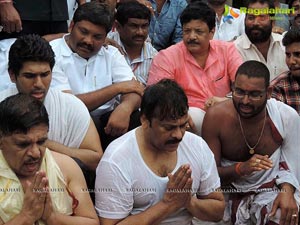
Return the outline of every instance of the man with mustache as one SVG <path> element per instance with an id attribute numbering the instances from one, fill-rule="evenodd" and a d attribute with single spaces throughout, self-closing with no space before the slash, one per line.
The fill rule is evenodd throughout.
<path id="1" fill-rule="evenodd" d="M 271 20 L 271 17 L 275 14 L 265 14 L 261 11 L 258 16 L 247 12 L 245 19 L 245 33 L 239 37 L 234 42 L 238 50 L 242 56 L 244 61 L 251 60 L 255 60 L 259 61 L 263 63 L 267 66 L 269 70 L 271 75 L 270 79 L 272 80 L 281 73 L 288 69 L 284 61 L 284 47 L 281 45 L 282 37 L 280 34 L 272 33 L 272 28 L 274 24 L 274 20 Z M 248 11 L 255 10 L 260 10 L 268 8 L 270 9 L 274 9 L 274 3 L 270 0 L 249 0 L 245 6 Z"/>
<path id="2" fill-rule="evenodd" d="M 218 191 L 220 185 L 216 167 L 212 152 L 202 138 L 186 131 L 188 123 L 188 100 L 183 90 L 175 81 L 164 79 L 153 85 L 146 88 L 141 105 L 141 126 L 117 139 L 108 147 L 97 169 L 95 189 L 97 190 L 95 206 L 102 225 L 125 224 L 135 225 L 156 224 L 191 225 L 192 217 L 194 216 L 207 221 L 217 221 L 221 219 L 224 211 L 224 201 L 222 193 Z"/>
<path id="3" fill-rule="evenodd" d="M 289 70 L 281 74 L 277 77 L 271 82 L 272 90 L 272 97 L 289 105 L 295 109 L 300 116 L 300 30 L 295 28 L 288 31 L 285 35 L 282 41 L 285 47 L 286 55 L 286 63 L 289 69 Z"/>
<path id="4" fill-rule="evenodd" d="M 152 84 L 164 78 L 168 78 L 173 79 L 181 85 L 185 91 L 188 97 L 190 106 L 189 113 L 191 115 L 190 126 L 193 127 L 195 123 L 194 132 L 200 135 L 201 131 L 202 122 L 205 112 L 206 107 L 205 103 L 215 96 L 219 97 L 223 97 L 230 92 L 230 86 L 234 79 L 235 72 L 242 61 L 241 57 L 235 47 L 233 43 L 225 42 L 217 40 L 212 40 L 214 35 L 215 27 L 215 12 L 204 3 L 200 2 L 195 2 L 189 4 L 182 14 L 180 18 L 183 28 L 183 41 L 164 50 L 160 51 L 154 59 L 149 72 L 148 84 Z"/>
<path id="5" fill-rule="evenodd" d="M 149 70 L 153 57 L 157 54 L 157 50 L 152 46 L 150 42 L 146 42 L 148 35 L 148 31 L 151 18 L 151 12 L 145 5 L 141 4 L 136 1 L 121 1 L 118 6 L 115 16 L 116 21 L 115 22 L 116 31 L 110 33 L 109 37 L 116 41 L 122 48 L 125 53 L 125 58 L 127 62 L 130 66 L 137 79 L 145 85 L 146 85 L 148 78 L 148 74 Z"/>
<path id="6" fill-rule="evenodd" d="M 44 103 L 50 116 L 50 127 L 48 137 L 45 146 L 52 150 L 69 156 L 75 159 L 84 171 L 89 185 L 93 188 L 94 177 L 90 175 L 95 169 L 103 153 L 96 128 L 84 104 L 77 98 L 73 95 L 49 88 L 52 77 L 52 69 L 55 62 L 53 50 L 47 41 L 37 35 L 25 35 L 18 38 L 12 45 L 9 52 L 8 69 L 11 81 L 17 85 L 0 92 L 0 102 L 7 97 L 19 93 L 27 94 L 35 98 Z"/>
<path id="7" fill-rule="evenodd" d="M 222 186 L 228 202 L 224 220 L 231 220 L 232 224 L 285 224 L 298 225 L 298 209 L 300 202 L 299 188 L 300 174 L 300 167 L 299 163 L 300 155 L 299 146 L 300 118 L 294 109 L 279 101 L 270 98 L 271 94 L 271 88 L 269 84 L 270 73 L 265 65 L 259 61 L 250 60 L 242 64 L 237 71 L 234 84 L 232 88 L 232 99 L 219 103 L 209 109 L 204 118 L 202 134 L 214 154 L 221 180 Z"/>
<path id="8" fill-rule="evenodd" d="M 0 224 L 11 225 L 61 225 L 65 224 L 80 225 L 98 225 L 99 223 L 91 200 L 87 192 L 83 191 L 87 189 L 83 175 L 77 164 L 68 156 L 55 152 L 51 151 L 46 147 L 47 135 L 49 128 L 49 118 L 45 107 L 41 101 L 26 94 L 19 94 L 8 97 L 0 103 L 0 184 L 1 190 L 0 213 Z"/>
<path id="9" fill-rule="evenodd" d="M 144 86 L 138 82 L 134 80 L 134 76 L 123 55 L 115 48 L 111 46 L 103 46 L 107 33 L 111 30 L 112 16 L 107 5 L 94 1 L 79 6 L 75 12 L 73 19 L 70 26 L 71 32 L 58 39 L 51 42 L 56 58 L 56 63 L 53 69 L 53 79 L 51 85 L 56 88 L 65 91 L 71 92 L 84 102 L 91 113 L 101 139 L 103 150 L 115 138 L 125 133 L 129 130 L 139 125 L 139 114 L 138 110 Z"/>

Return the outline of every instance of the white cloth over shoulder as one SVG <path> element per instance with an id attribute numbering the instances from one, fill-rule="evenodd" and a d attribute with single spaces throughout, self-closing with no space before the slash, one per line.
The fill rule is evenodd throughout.
<path id="1" fill-rule="evenodd" d="M 125 218 L 131 214 L 134 215 L 142 212 L 160 201 L 165 193 L 168 181 L 168 177 L 159 177 L 147 166 L 142 157 L 136 139 L 136 128 L 111 143 L 106 150 L 97 168 L 96 185 L 95 183 L 96 200 L 95 207 L 98 215 L 104 218 L 117 219 Z M 191 166 L 193 182 L 192 188 L 193 194 L 206 195 L 216 190 L 220 185 L 220 181 L 213 154 L 204 140 L 200 137 L 189 132 L 186 132 L 177 150 L 177 163 L 172 174 L 183 164 L 188 164 Z M 191 214 L 186 209 L 182 208 L 164 220 L 161 224 L 180 225 L 190 225 L 192 220 Z"/>
<path id="2" fill-rule="evenodd" d="M 261 224 L 262 220 L 264 225 L 268 219 L 267 214 L 271 211 L 273 203 L 279 191 L 278 185 L 284 183 L 289 183 L 295 187 L 296 189 L 294 196 L 297 203 L 300 204 L 299 181 L 299 172 L 298 163 L 300 158 L 299 151 L 299 134 L 300 118 L 295 110 L 281 102 L 272 99 L 267 101 L 267 108 L 269 116 L 283 139 L 282 145 L 269 157 L 273 163 L 273 168 L 269 170 L 258 171 L 248 176 L 239 179 L 232 183 L 238 193 L 247 193 L 244 195 L 240 195 L 236 198 L 229 197 L 229 201 L 226 207 L 224 218 L 224 222 L 228 220 L 232 214 L 235 215 L 235 225 L 244 225 L 254 221 L 257 225 Z M 237 163 L 223 158 L 221 161 L 221 165 L 225 167 Z M 279 210 L 274 218 L 273 216 L 272 221 L 279 223 L 280 214 Z M 237 204 L 237 208 L 233 208 L 233 203 Z M 285 165 L 287 165 L 289 169 L 287 169 Z M 234 194 L 229 194 L 230 196 Z"/>
<path id="3" fill-rule="evenodd" d="M 46 96 L 44 103 L 49 116 L 49 127 L 48 138 L 59 143 L 72 148 L 79 148 L 88 130 L 90 123 L 91 118 L 88 111 L 86 107 L 78 98 L 71 94 L 64 93 L 58 90 L 52 89 L 50 88 Z M 4 100 L 7 97 L 14 95 L 19 93 L 15 86 L 0 92 L 0 101 Z"/>

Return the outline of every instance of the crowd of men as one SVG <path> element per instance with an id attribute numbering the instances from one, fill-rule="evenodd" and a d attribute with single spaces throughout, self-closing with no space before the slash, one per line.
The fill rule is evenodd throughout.
<path id="1" fill-rule="evenodd" d="M 300 200 L 300 36 L 300 0 L 289 0 L 286 4 L 269 0 L 249 0 L 244 3 L 247 13 L 226 4 L 226 0 L 122 0 L 60 1 L 52 0 L 48 3 L 35 0 L 28 5 L 21 1 L 0 0 L 0 153 L 0 225 L 62 225 L 66 224 L 109 225 L 120 224 L 127 225 L 165 224 L 180 225 L 202 224 L 243 225 L 298 225 Z M 77 7 L 68 25 L 68 13 L 75 3 Z M 274 11 L 283 8 L 294 9 L 287 14 Z"/>

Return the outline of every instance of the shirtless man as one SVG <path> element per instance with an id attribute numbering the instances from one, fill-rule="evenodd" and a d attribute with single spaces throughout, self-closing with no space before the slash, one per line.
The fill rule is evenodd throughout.
<path id="1" fill-rule="evenodd" d="M 250 220 L 256 224 L 269 224 L 268 221 L 272 221 L 272 224 L 297 224 L 298 220 L 299 192 L 299 167 L 297 162 L 300 158 L 299 150 L 299 136 L 300 119 L 297 113 L 289 106 L 270 98 L 271 89 L 269 85 L 270 74 L 267 68 L 263 63 L 256 61 L 247 61 L 240 66 L 236 74 L 235 82 L 232 89 L 232 99 L 216 105 L 208 110 L 204 120 L 202 133 L 204 138 L 215 155 L 222 186 L 229 186 L 230 192 L 240 192 L 236 194 L 229 194 L 226 212 L 230 213 L 233 224 L 249 224 Z M 229 215 L 225 213 L 224 221 L 228 219 Z"/>

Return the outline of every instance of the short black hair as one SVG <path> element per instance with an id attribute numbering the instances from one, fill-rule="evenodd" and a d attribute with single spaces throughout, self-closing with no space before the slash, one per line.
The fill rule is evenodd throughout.
<path id="1" fill-rule="evenodd" d="M 147 87 L 142 98 L 141 107 L 141 115 L 145 115 L 145 117 L 151 122 L 152 118 L 157 118 L 161 121 L 165 119 L 178 119 L 182 117 L 188 113 L 188 100 L 186 95 L 184 91 L 174 80 L 166 79 L 162 79 L 157 83 Z"/>
<path id="2" fill-rule="evenodd" d="M 49 43 L 45 39 L 40 36 L 36 34 L 28 34 L 19 37 L 12 45 L 10 48 L 9 53 L 8 70 L 12 71 L 17 77 L 24 63 L 29 61 L 40 62 L 46 62 L 50 64 L 51 71 L 55 63 L 55 55 Z"/>
<path id="3" fill-rule="evenodd" d="M 296 28 L 293 28 L 289 30 L 284 36 L 282 40 L 282 42 L 285 47 L 296 42 L 300 42 L 300 30 Z"/>
<path id="4" fill-rule="evenodd" d="M 88 21 L 96 25 L 103 26 L 105 29 L 107 33 L 111 30 L 113 20 L 113 16 L 111 13 L 107 4 L 100 3 L 96 1 L 91 1 L 93 2 L 88 2 L 79 6 L 76 10 L 74 14 L 73 19 L 74 24 L 83 20 Z"/>
<path id="5" fill-rule="evenodd" d="M 117 11 L 115 15 L 115 18 L 122 26 L 127 23 L 129 18 L 146 19 L 150 22 L 151 18 L 151 12 L 144 4 L 140 4 L 140 3 L 134 0 L 133 1 L 129 1 L 120 3 L 118 4 Z"/>
<path id="6" fill-rule="evenodd" d="M 49 129 L 49 121 L 48 114 L 45 107 L 42 102 L 26 94 L 18 94 L 14 95 L 7 98 L 0 103 L 0 136 L 8 136 L 14 133 L 18 132 L 23 133 L 27 133 L 29 129 L 35 126 L 42 124 L 46 125 Z"/>
<path id="7" fill-rule="evenodd" d="M 192 2 L 194 3 L 190 3 L 183 11 L 180 17 L 180 21 L 182 25 L 182 26 L 187 23 L 188 23 L 192 20 L 200 20 L 206 23 L 210 31 L 215 27 L 215 21 L 216 15 L 213 9 L 210 8 L 206 3 L 200 2 Z"/>
<path id="8" fill-rule="evenodd" d="M 254 77 L 257 78 L 264 78 L 265 82 L 265 86 L 266 88 L 269 87 L 270 81 L 270 73 L 266 65 L 261 62 L 254 60 L 248 60 L 250 61 L 246 61 L 240 65 L 236 73 L 235 78 L 235 79 L 240 75 L 245 75 L 250 78 Z"/>

